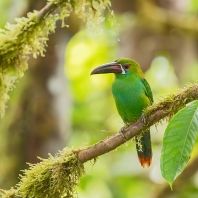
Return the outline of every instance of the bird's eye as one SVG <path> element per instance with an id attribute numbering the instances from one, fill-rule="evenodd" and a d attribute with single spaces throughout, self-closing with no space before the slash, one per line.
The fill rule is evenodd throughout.
<path id="1" fill-rule="evenodd" d="M 124 69 L 127 69 L 131 66 L 128 64 L 123 64 L 122 67 L 123 65 Z"/>

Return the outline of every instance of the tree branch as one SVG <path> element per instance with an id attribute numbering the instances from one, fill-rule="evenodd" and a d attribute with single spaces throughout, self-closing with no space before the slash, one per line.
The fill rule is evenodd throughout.
<path id="1" fill-rule="evenodd" d="M 37 17 L 40 19 L 41 19 L 47 15 L 52 13 L 53 12 L 58 8 L 58 4 L 47 4 L 46 6 L 41 9 L 38 13 Z"/>
<path id="2" fill-rule="evenodd" d="M 73 195 L 75 187 L 78 183 L 79 178 L 83 175 L 83 163 L 84 163 L 108 152 L 116 148 L 122 144 L 140 133 L 144 131 L 151 126 L 157 123 L 162 119 L 166 118 L 169 119 L 177 112 L 188 103 L 198 99 L 198 84 L 191 84 L 186 87 L 180 90 L 177 93 L 169 95 L 161 101 L 147 108 L 144 112 L 147 121 L 147 125 L 144 125 L 141 119 L 138 120 L 134 123 L 129 126 L 125 127 L 125 132 L 126 140 L 119 134 L 114 135 L 96 144 L 85 149 L 80 148 L 75 150 L 66 148 L 59 152 L 55 157 L 51 156 L 47 159 L 41 160 L 41 162 L 35 165 L 31 165 L 29 169 L 24 171 L 24 175 L 20 177 L 20 181 L 16 189 L 12 189 L 7 191 L 3 190 L 0 190 L 1 198 L 22 197 L 28 197 L 28 196 L 41 198 L 45 196 L 52 197 L 60 197 L 64 195 L 64 197 L 74 197 Z"/>
<path id="3" fill-rule="evenodd" d="M 147 119 L 147 125 L 144 125 L 141 119 L 140 119 L 136 122 L 125 128 L 125 135 L 126 139 L 123 138 L 119 133 L 104 140 L 86 149 L 79 152 L 78 155 L 78 159 L 83 163 L 89 160 L 93 159 L 110 151 L 116 148 L 122 144 L 135 136 L 140 133 L 144 131 L 151 126 L 155 124 L 166 117 L 169 119 L 178 111 L 187 104 L 192 101 L 198 99 L 198 84 L 190 84 L 185 88 L 179 91 L 175 94 L 172 94 L 168 96 L 162 101 L 158 103 L 151 106 L 145 110 L 145 116 Z"/>
<path id="4" fill-rule="evenodd" d="M 90 27 L 94 30 L 103 21 L 102 12 L 105 8 L 109 8 L 110 4 L 110 0 L 100 0 L 93 8 L 92 1 L 88 0 L 81 1 L 59 0 L 48 0 L 48 4 L 44 8 L 39 11 L 29 12 L 27 16 L 28 17 L 24 17 L 15 19 L 16 23 L 12 24 L 7 23 L 4 29 L 0 29 L 0 117 L 3 117 L 6 107 L 6 103 L 9 98 L 8 92 L 13 89 L 16 82 L 23 76 L 25 71 L 28 67 L 28 60 L 31 54 L 35 58 L 39 56 L 39 55 L 44 56 L 46 49 L 48 38 L 51 33 L 55 32 L 56 24 L 57 20 L 62 20 L 62 26 L 64 26 L 64 19 L 68 17 L 73 13 L 74 13 L 85 22 Z M 52 13 L 58 8 L 59 10 L 58 14 Z"/>

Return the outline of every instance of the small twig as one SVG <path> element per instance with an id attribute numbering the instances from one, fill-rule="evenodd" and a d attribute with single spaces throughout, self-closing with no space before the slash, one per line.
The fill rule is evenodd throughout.
<path id="1" fill-rule="evenodd" d="M 56 10 L 58 8 L 58 4 L 48 4 L 40 10 L 37 16 L 39 20 L 40 19 L 41 19 L 45 17 Z"/>

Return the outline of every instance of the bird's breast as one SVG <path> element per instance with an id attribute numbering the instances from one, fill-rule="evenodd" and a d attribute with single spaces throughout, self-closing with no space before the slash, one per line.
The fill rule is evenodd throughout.
<path id="1" fill-rule="evenodd" d="M 143 109 L 147 107 L 150 103 L 150 102 L 148 98 L 145 93 L 145 89 L 141 79 L 136 78 L 134 79 L 125 79 L 127 80 L 119 79 L 115 79 L 112 86 L 112 91 L 115 101 L 118 112 L 122 118 L 125 123 L 128 123 L 132 122 L 136 120 L 141 116 Z"/>

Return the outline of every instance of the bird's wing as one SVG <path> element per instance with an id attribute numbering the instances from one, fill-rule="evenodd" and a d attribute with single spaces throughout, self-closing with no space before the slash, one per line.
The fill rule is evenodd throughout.
<path id="1" fill-rule="evenodd" d="M 145 92 L 149 99 L 152 105 L 153 101 L 153 95 L 149 84 L 146 79 L 142 79 L 142 81 L 145 87 Z"/>

